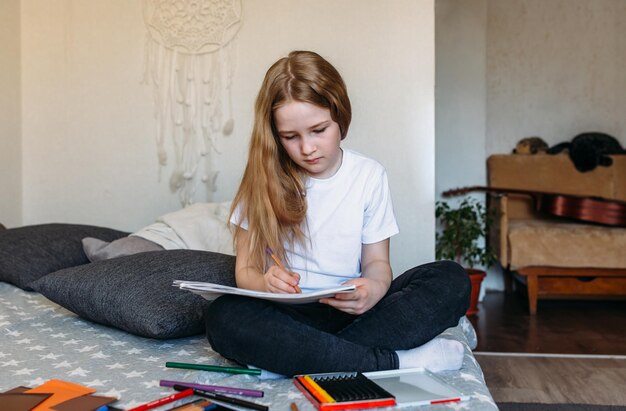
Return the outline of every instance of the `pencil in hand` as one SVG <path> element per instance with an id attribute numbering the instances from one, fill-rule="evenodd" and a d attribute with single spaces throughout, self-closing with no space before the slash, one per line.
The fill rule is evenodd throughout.
<path id="1" fill-rule="evenodd" d="M 270 256 L 277 266 L 281 268 L 283 270 L 289 273 L 289 272 L 286 268 L 273 252 L 273 250 L 269 247 L 266 248 L 266 253 Z M 302 292 L 299 286 L 295 284 L 294 288 L 296 291 L 296 293 L 300 293 Z"/>

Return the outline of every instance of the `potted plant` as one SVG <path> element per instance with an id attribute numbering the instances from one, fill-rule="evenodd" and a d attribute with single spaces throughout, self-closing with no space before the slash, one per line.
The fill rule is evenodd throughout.
<path id="1" fill-rule="evenodd" d="M 486 274 L 485 270 L 495 263 L 497 256 L 487 247 L 486 240 L 488 231 L 493 219 L 492 215 L 483 204 L 472 198 L 466 198 L 457 206 L 452 206 L 444 201 L 437 201 L 435 209 L 436 220 L 441 224 L 441 230 L 436 233 L 436 259 L 454 260 L 465 268 L 472 283 L 472 291 L 470 305 L 466 315 L 475 315 L 478 311 L 477 307 L 481 284 Z M 483 269 L 473 268 L 478 265 Z"/>

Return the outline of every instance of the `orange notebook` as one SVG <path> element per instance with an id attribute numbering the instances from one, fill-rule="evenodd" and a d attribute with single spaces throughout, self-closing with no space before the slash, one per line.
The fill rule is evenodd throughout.
<path id="1" fill-rule="evenodd" d="M 56 405 L 80 396 L 90 394 L 96 392 L 96 390 L 91 388 L 69 382 L 53 379 L 35 388 L 27 390 L 26 393 L 45 393 L 53 395 L 34 408 L 32 411 L 49 411 L 52 407 Z"/>

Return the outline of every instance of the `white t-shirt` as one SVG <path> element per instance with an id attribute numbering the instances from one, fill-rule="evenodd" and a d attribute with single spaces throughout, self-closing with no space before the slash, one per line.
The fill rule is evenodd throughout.
<path id="1" fill-rule="evenodd" d="M 354 151 L 343 149 L 342 163 L 338 171 L 332 177 L 325 179 L 308 178 L 306 185 L 307 210 L 305 232 L 308 239 L 304 245 L 296 245 L 293 250 L 287 248 L 287 268 L 300 274 L 301 278 L 299 286 L 305 292 L 339 285 L 350 279 L 361 277 L 361 258 L 362 244 L 370 244 L 385 240 L 399 232 L 395 218 L 385 169 L 381 164 Z M 239 219 L 237 211 L 231 219 L 231 223 L 238 224 Z M 247 229 L 247 221 L 243 221 L 240 226 Z"/>

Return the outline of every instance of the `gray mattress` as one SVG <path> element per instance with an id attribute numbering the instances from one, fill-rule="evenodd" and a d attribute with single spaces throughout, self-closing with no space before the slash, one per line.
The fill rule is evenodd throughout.
<path id="1" fill-rule="evenodd" d="M 0 283 L 0 392 L 19 386 L 35 387 L 50 379 L 58 379 L 88 386 L 97 390 L 96 395 L 119 397 L 116 407 L 127 409 L 172 393 L 171 389 L 158 386 L 161 379 L 257 389 L 265 391 L 265 397 L 258 399 L 248 399 L 271 406 L 271 410 L 290 410 L 290 402 L 295 402 L 302 411 L 311 411 L 315 409 L 293 384 L 290 379 L 262 379 L 252 376 L 164 368 L 166 361 L 223 365 L 233 365 L 213 351 L 203 336 L 162 341 L 139 337 L 82 319 L 37 293 L 27 292 L 6 283 Z M 422 410 L 498 410 L 484 381 L 483 374 L 470 348 L 476 346 L 476 335 L 469 321 L 464 317 L 458 325 L 445 331 L 442 336 L 461 341 L 466 347 L 462 370 L 438 373 L 440 377 L 471 398 L 463 403 L 417 407 Z M 159 409 L 169 409 L 171 405 Z"/>

